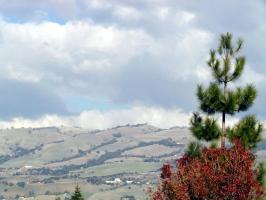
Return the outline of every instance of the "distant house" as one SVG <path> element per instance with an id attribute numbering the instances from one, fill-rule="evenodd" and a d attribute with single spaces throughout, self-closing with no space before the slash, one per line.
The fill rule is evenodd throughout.
<path id="1" fill-rule="evenodd" d="M 33 166 L 27 165 L 26 165 L 22 167 L 17 171 L 23 174 L 27 174 L 26 173 L 29 169 L 33 168 Z"/>
<path id="2" fill-rule="evenodd" d="M 27 169 L 31 169 L 33 167 L 29 165 L 25 165 L 24 168 Z"/>
<path id="3" fill-rule="evenodd" d="M 122 183 L 122 180 L 120 178 L 116 178 L 113 180 L 106 180 L 105 183 L 108 184 L 118 184 Z"/>
<path id="4" fill-rule="evenodd" d="M 128 184 L 132 184 L 134 182 L 132 181 L 127 180 L 126 183 Z"/>

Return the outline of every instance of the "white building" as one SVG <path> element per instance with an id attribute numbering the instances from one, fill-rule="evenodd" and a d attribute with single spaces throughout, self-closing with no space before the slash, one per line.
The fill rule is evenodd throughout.
<path id="1" fill-rule="evenodd" d="M 108 180 L 104 182 L 107 184 L 118 184 L 122 183 L 122 180 L 119 178 L 115 178 L 114 180 L 108 181 Z"/>

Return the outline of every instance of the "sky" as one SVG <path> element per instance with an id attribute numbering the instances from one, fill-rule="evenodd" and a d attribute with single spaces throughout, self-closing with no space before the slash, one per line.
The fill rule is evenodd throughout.
<path id="1" fill-rule="evenodd" d="M 242 53 L 246 56 L 247 61 L 244 74 L 236 85 L 254 84 L 258 90 L 258 98 L 249 113 L 256 114 L 260 120 L 266 121 L 266 108 L 264 104 L 266 97 L 266 21 L 266 0 L 245 1 L 241 0 L 190 0 L 31 0 L 0 0 L 0 94 L 0 128 L 21 127 L 62 126 L 74 126 L 92 129 L 104 129 L 119 125 L 128 124 L 146 123 L 163 128 L 168 128 L 174 126 L 188 126 L 191 113 L 199 108 L 195 94 L 197 85 L 202 83 L 207 85 L 211 78 L 210 72 L 206 64 L 210 49 L 216 48 L 221 33 L 231 32 L 236 40 L 239 37 L 244 39 L 244 45 Z M 231 120 L 237 120 L 242 115 L 235 115 Z"/>

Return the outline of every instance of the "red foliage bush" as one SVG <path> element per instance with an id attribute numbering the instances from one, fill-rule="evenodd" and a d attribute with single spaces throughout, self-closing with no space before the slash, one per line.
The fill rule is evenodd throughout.
<path id="1" fill-rule="evenodd" d="M 255 157 L 250 150 L 246 149 L 237 141 L 234 146 L 228 149 L 224 148 L 204 148 L 200 150 L 201 155 L 198 157 L 192 157 L 186 154 L 177 161 L 177 169 L 175 172 L 168 163 L 162 167 L 162 172 L 161 176 L 162 180 L 160 187 L 153 193 L 152 198 L 154 200 L 256 200 L 263 199 L 264 195 L 263 186 L 256 179 L 257 173 L 254 167 Z"/>

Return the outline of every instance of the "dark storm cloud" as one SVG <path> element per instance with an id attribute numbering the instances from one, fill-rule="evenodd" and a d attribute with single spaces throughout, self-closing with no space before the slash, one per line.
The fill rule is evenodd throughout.
<path id="1" fill-rule="evenodd" d="M 7 80 L 2 79 L 0 82 L 0 91 L 1 95 L 0 102 L 0 118 L 5 120 L 10 119 L 14 117 L 24 117 L 33 118 L 42 116 L 44 114 L 55 114 L 53 113 L 62 114 L 68 114 L 63 102 L 61 101 L 59 97 L 52 93 L 41 87 L 38 87 L 32 84 L 18 82 Z"/>
<path id="2" fill-rule="evenodd" d="M 114 102 L 119 103 L 130 103 L 139 101 L 148 105 L 158 106 L 162 106 L 169 109 L 169 108 L 178 107 L 183 109 L 186 111 L 191 111 L 191 107 L 195 106 L 196 99 L 194 95 L 197 83 L 193 75 L 184 79 L 181 76 L 176 79 L 171 77 L 171 73 L 174 68 L 178 69 L 178 66 L 171 65 L 171 61 L 166 59 L 171 59 L 171 57 L 165 57 L 166 60 L 159 60 L 155 57 L 151 58 L 148 56 L 145 57 L 135 58 L 117 74 L 114 76 L 115 87 L 118 88 L 117 92 L 115 96 L 113 96 Z M 165 66 L 170 65 L 171 68 Z M 183 73 L 181 71 L 175 73 Z M 125 76 L 126 73 L 129 76 Z"/>

